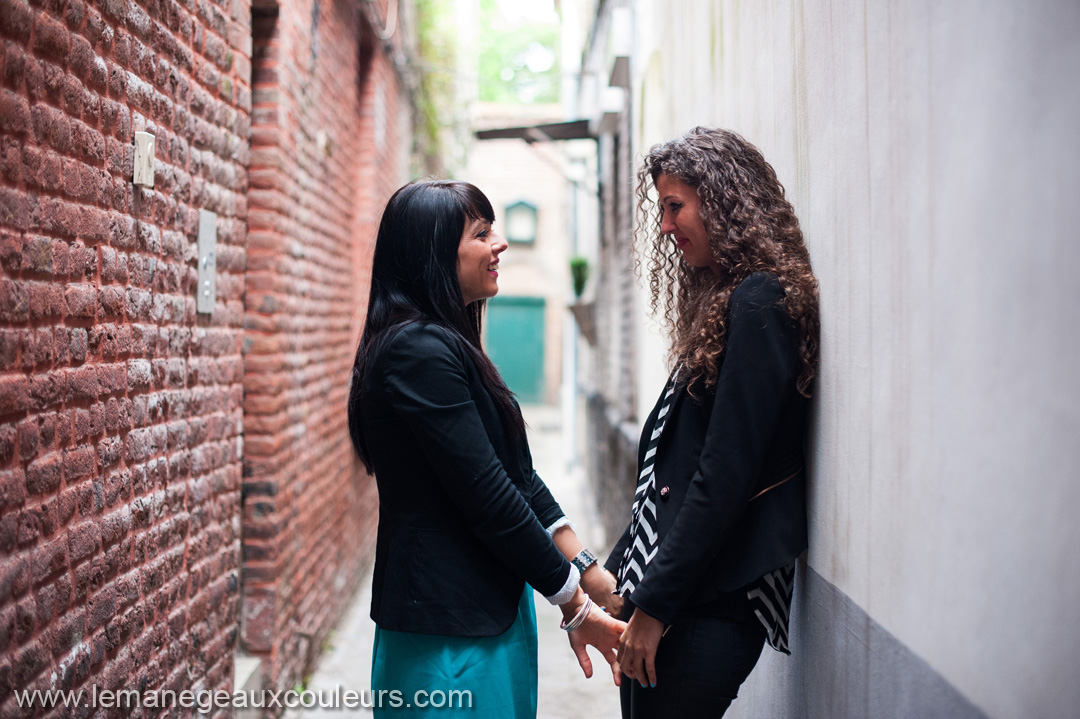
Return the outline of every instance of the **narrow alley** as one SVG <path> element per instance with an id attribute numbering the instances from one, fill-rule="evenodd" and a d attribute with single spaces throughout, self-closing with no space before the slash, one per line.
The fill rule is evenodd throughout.
<path id="1" fill-rule="evenodd" d="M 720 671 L 676 640 L 731 654 L 731 642 L 686 629 L 685 617 L 754 610 L 790 654 L 764 649 L 726 719 L 1020 719 L 1077 716 L 1080 694 L 1080 622 L 1070 621 L 1080 589 L 1080 362 L 1080 132 L 1080 1 L 970 2 L 807 0 L 0 0 L 0 719 L 312 719 L 371 715 L 371 708 L 291 708 L 301 690 L 369 692 L 374 626 L 369 614 L 379 492 L 351 438 L 347 406 L 364 413 L 377 393 L 354 381 L 354 360 L 370 315 L 392 318 L 483 312 L 477 343 L 524 408 L 535 465 L 587 545 L 602 560 L 638 496 L 639 579 L 622 571 L 640 610 L 623 652 L 626 667 L 641 666 L 662 636 L 677 673 Z M 620 702 L 606 665 L 594 652 L 595 677 L 585 680 L 560 626 L 561 612 L 537 595 L 540 718 L 616 719 Z M 436 550 L 453 546 L 434 537 L 394 547 L 429 564 L 409 576 L 439 601 L 458 588 L 470 610 L 457 635 L 498 614 L 474 600 L 477 584 L 517 561 L 563 564 L 536 525 L 516 520 L 535 540 L 494 557 L 456 552 L 472 575 L 453 584 L 463 573 Z M 438 232 L 384 213 L 394 194 L 425 179 L 468 182 L 484 195 Z M 407 295 L 375 276 L 378 239 L 430 267 L 380 275 L 442 294 L 382 313 L 377 291 Z M 736 322 L 736 310 L 759 302 L 780 321 Z M 754 275 L 777 291 L 776 302 L 736 291 Z M 386 604 L 425 619 L 454 612 L 416 612 L 392 586 Z M 665 715 L 691 691 L 650 693 Z M 731 358 L 741 344 L 784 364 Z M 788 325 L 799 327 L 798 352 L 779 349 Z M 448 422 L 455 450 L 473 438 Z M 426 355 L 401 378 L 419 381 Z M 454 505 L 440 494 L 431 514 Z"/>

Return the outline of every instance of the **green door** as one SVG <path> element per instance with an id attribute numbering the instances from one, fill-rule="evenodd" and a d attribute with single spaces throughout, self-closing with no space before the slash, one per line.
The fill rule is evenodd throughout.
<path id="1" fill-rule="evenodd" d="M 497 296 L 488 301 L 486 317 L 486 350 L 509 387 L 521 404 L 538 404 L 544 402 L 544 363 L 545 299 L 538 297 L 509 297 Z"/>

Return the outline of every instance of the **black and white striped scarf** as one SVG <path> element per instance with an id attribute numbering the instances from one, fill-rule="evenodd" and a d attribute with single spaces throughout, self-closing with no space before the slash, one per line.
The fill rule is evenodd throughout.
<path id="1" fill-rule="evenodd" d="M 662 404 L 654 424 L 638 481 L 632 511 L 630 538 L 623 556 L 617 581 L 617 593 L 624 597 L 630 594 L 642 578 L 647 565 L 656 554 L 658 547 L 658 536 L 656 532 L 656 492 L 654 467 L 657 448 L 667 419 L 675 389 L 677 370 L 668 381 Z"/>
<path id="2" fill-rule="evenodd" d="M 766 630 L 768 643 L 774 649 L 785 654 L 791 654 L 788 644 L 788 627 L 795 572 L 795 563 L 786 566 L 768 573 L 751 584 L 748 589 L 747 596 L 755 614 Z"/>

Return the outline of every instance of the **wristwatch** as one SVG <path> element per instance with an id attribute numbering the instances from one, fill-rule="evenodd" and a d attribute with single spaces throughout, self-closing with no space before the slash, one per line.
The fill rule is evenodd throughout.
<path id="1" fill-rule="evenodd" d="M 597 562 L 597 557 L 588 549 L 584 548 L 570 561 L 579 569 L 579 573 L 583 573 L 592 565 Z"/>

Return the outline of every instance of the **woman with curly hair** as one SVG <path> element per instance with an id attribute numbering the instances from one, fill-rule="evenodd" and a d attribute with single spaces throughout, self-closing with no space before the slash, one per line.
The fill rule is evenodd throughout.
<path id="1" fill-rule="evenodd" d="M 775 173 L 757 148 L 732 131 L 695 128 L 684 136 L 652 148 L 638 174 L 639 231 L 645 246 L 637 262 L 649 275 L 652 305 L 669 327 L 671 376 L 645 426 L 639 447 L 639 476 L 629 524 L 605 565 L 615 574 L 627 626 L 620 644 L 619 663 L 626 677 L 621 687 L 623 718 L 722 716 L 757 661 L 765 642 L 787 654 L 787 627 L 796 559 L 807 547 L 804 452 L 811 385 L 817 366 L 819 317 L 817 285 L 796 216 Z"/>

